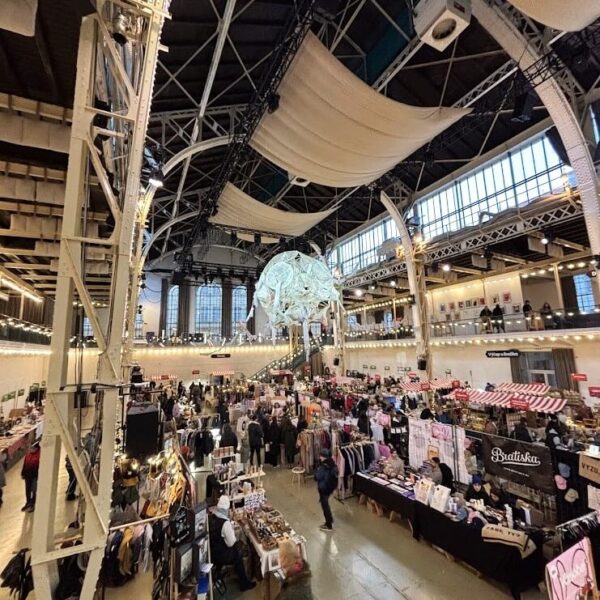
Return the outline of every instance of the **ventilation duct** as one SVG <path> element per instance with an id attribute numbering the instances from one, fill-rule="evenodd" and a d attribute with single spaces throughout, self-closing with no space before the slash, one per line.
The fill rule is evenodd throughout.
<path id="1" fill-rule="evenodd" d="M 45 181 L 39 181 L 29 178 L 24 178 L 5 176 L 0 178 L 0 197 L 9 199 L 41 202 L 54 205 L 62 206 L 64 203 L 65 185 L 60 183 L 53 183 Z"/>
<path id="2" fill-rule="evenodd" d="M 0 140 L 17 145 L 32 147 L 64 153 L 69 153 L 70 135 L 70 126 L 58 123 L 39 120 L 6 112 L 0 112 Z"/>
<path id="3" fill-rule="evenodd" d="M 0 29 L 4 29 L 18 34 L 31 37 L 35 35 L 35 26 L 38 3 L 38 0 L 0 0 Z"/>

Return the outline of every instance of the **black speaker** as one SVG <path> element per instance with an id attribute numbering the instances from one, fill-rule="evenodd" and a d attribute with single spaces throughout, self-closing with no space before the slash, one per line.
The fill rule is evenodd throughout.
<path id="1" fill-rule="evenodd" d="M 423 371 L 427 369 L 427 360 L 423 358 L 419 359 L 418 360 L 417 365 L 419 370 Z"/>
<path id="2" fill-rule="evenodd" d="M 339 357 L 335 357 L 333 360 L 333 365 L 335 366 L 339 366 L 340 362 L 340 361 Z"/>
<path id="3" fill-rule="evenodd" d="M 546 136 L 552 147 L 559 157 L 561 161 L 570 166 L 570 161 L 567 153 L 559 133 L 555 126 L 546 131 Z"/>
<path id="4" fill-rule="evenodd" d="M 174 271 L 172 275 L 172 284 L 175 285 L 182 285 L 185 283 L 186 277 L 185 273 L 184 273 L 180 271 Z"/>
<path id="5" fill-rule="evenodd" d="M 131 407 L 127 415 L 125 437 L 125 448 L 127 456 L 131 458 L 143 459 L 148 456 L 153 455 L 158 453 L 160 449 L 160 428 L 159 411 L 156 405 L 145 404 Z"/>

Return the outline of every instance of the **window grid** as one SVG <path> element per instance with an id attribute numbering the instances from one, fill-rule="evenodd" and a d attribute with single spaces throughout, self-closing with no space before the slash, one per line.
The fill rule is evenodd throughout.
<path id="1" fill-rule="evenodd" d="M 135 339 L 139 339 L 143 337 L 143 314 L 141 313 L 136 313 L 135 322 L 134 335 Z"/>
<path id="2" fill-rule="evenodd" d="M 312 334 L 315 337 L 319 337 L 321 334 L 321 323 L 319 322 L 311 322 L 309 325 L 309 330 Z"/>
<path id="3" fill-rule="evenodd" d="M 237 324 L 242 321 L 245 321 L 247 314 L 247 290 L 245 286 L 241 285 L 234 288 L 232 294 L 232 332 L 236 333 L 237 329 Z"/>
<path id="4" fill-rule="evenodd" d="M 585 274 L 580 274 L 573 277 L 578 305 L 579 310 L 584 312 L 591 311 L 595 308 L 595 303 L 591 279 Z"/>
<path id="5" fill-rule="evenodd" d="M 563 164 L 546 137 L 542 136 L 526 145 L 501 156 L 417 202 L 413 213 L 420 218 L 424 239 L 430 239 L 468 227 L 479 226 L 484 211 L 494 215 L 509 209 L 524 206 L 540 197 L 563 188 L 562 175 L 571 172 L 571 168 Z M 384 241 L 399 237 L 396 225 L 388 216 L 376 224 L 337 245 L 330 256 L 329 263 L 333 270 L 336 265 L 345 277 L 380 261 L 378 250 Z"/>
<path id="6" fill-rule="evenodd" d="M 208 335 L 221 335 L 222 307 L 222 289 L 220 284 L 211 284 L 198 287 L 196 293 L 195 318 L 195 325 L 196 333 L 204 333 Z"/>
<path id="7" fill-rule="evenodd" d="M 169 337 L 173 335 L 176 335 L 178 327 L 179 299 L 179 286 L 172 286 L 169 290 L 167 300 L 166 317 L 166 321 L 165 325 L 166 329 L 166 336 Z"/>
<path id="8" fill-rule="evenodd" d="M 88 317 L 83 317 L 83 332 L 82 330 L 83 337 L 93 337 L 93 330 L 91 324 L 91 323 Z"/>

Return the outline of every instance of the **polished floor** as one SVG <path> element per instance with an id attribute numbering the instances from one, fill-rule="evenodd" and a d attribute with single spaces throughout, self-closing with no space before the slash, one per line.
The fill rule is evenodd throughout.
<path id="1" fill-rule="evenodd" d="M 510 598 L 508 590 L 485 579 L 478 578 L 459 564 L 451 562 L 427 544 L 413 540 L 407 527 L 401 523 L 392 523 L 371 513 L 354 498 L 342 503 L 332 499 L 335 524 L 334 533 L 321 532 L 317 527 L 323 522 L 314 483 L 308 480 L 302 486 L 292 485 L 290 471 L 277 469 L 269 471 L 265 484 L 269 501 L 285 514 L 292 526 L 307 538 L 307 550 L 312 572 L 312 589 L 315 600 L 428 600 L 435 599 L 462 600 L 466 597 L 489 600 L 506 600 Z M 7 486 L 4 490 L 4 504 L 0 510 L 0 568 L 4 566 L 14 551 L 30 544 L 32 515 L 19 511 L 24 502 L 24 487 L 19 475 L 21 465 L 16 465 L 7 474 Z M 150 574 L 141 574 L 122 588 L 106 590 L 105 599 L 110 600 L 145 600 L 150 597 L 151 579 Z M 263 588 L 242 594 L 238 592 L 235 581 L 230 581 L 225 600 L 258 600 L 263 598 Z M 58 528 L 64 528 L 73 518 L 75 503 L 58 502 Z M 538 600 L 544 597 L 537 589 L 524 594 L 524 600 Z M 66 473 L 62 473 L 60 491 L 66 489 Z M 9 599 L 8 593 L 0 587 L 0 600 Z M 31 594 L 27 600 L 35 600 Z"/>

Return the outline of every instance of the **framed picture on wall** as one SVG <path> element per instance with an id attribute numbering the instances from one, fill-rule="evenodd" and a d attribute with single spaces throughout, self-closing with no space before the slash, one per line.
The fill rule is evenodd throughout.
<path id="1" fill-rule="evenodd" d="M 448 307 L 448 308 L 450 311 L 454 311 L 456 307 L 455 304 L 455 302 L 449 302 Z"/>
<path id="2" fill-rule="evenodd" d="M 466 308 L 468 309 L 472 307 L 472 301 L 470 300 L 466 300 L 465 305 Z"/>
<path id="3" fill-rule="evenodd" d="M 514 314 L 521 313 L 522 311 L 522 309 L 521 304 L 513 304 L 512 309 Z"/>
<path id="4" fill-rule="evenodd" d="M 507 304 L 511 302 L 512 298 L 511 293 L 509 292 L 503 292 L 502 296 L 503 302 L 503 303 Z"/>
<path id="5" fill-rule="evenodd" d="M 477 307 L 477 306 L 479 302 L 478 298 L 474 298 L 472 301 L 472 306 L 473 308 Z"/>
<path id="6" fill-rule="evenodd" d="M 479 305 L 481 306 L 485 306 L 486 302 L 485 298 L 484 297 L 480 297 L 479 300 Z"/>
<path id="7" fill-rule="evenodd" d="M 440 307 L 440 313 L 445 313 L 446 311 L 446 306 L 445 304 L 441 304 Z"/>
<path id="8" fill-rule="evenodd" d="M 499 304 L 500 299 L 498 294 L 495 294 L 492 298 L 492 304 Z"/>
<path id="9" fill-rule="evenodd" d="M 465 304 L 464 301 L 459 301 L 458 304 L 458 308 L 459 310 L 463 310 L 465 308 Z"/>

